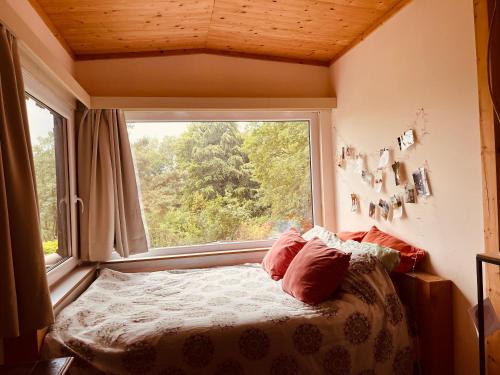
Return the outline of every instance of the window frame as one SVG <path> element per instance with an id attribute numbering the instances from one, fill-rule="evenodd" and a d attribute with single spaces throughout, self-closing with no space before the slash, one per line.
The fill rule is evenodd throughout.
<path id="1" fill-rule="evenodd" d="M 53 285 L 79 265 L 77 249 L 77 215 L 75 202 L 76 192 L 76 159 L 75 154 L 74 111 L 76 107 L 76 101 L 53 83 L 49 78 L 45 79 L 41 76 L 35 75 L 31 73 L 32 69 L 28 70 L 23 66 L 22 70 L 24 82 L 25 93 L 66 119 L 67 136 L 65 140 L 67 144 L 68 182 L 68 214 L 69 225 L 67 257 L 62 261 L 46 273 L 49 286 Z"/>
<path id="2" fill-rule="evenodd" d="M 184 111 L 149 110 L 125 110 L 125 118 L 127 123 L 153 122 L 185 122 L 208 121 L 309 121 L 310 147 L 311 179 L 312 207 L 314 225 L 323 225 L 321 174 L 321 159 L 320 140 L 319 111 L 280 111 L 276 110 L 270 111 L 254 110 L 256 111 L 239 110 L 199 111 L 194 110 Z M 274 240 L 251 240 L 247 241 L 222 241 L 203 244 L 154 248 L 148 249 L 148 253 L 137 254 L 129 257 L 130 260 L 144 259 L 165 256 L 208 253 L 213 252 L 239 250 L 252 250 L 268 248 L 273 244 Z M 116 255 L 112 259 L 119 260 L 120 256 Z"/>

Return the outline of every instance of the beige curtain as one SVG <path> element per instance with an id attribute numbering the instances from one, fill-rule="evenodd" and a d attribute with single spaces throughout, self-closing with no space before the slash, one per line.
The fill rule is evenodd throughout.
<path id="1" fill-rule="evenodd" d="M 38 205 L 32 152 L 30 140 L 24 89 L 16 40 L 0 23 L 0 337 L 14 337 L 27 332 L 50 325 L 53 321 L 53 312 L 47 283 L 39 221 Z"/>
<path id="2" fill-rule="evenodd" d="M 147 241 L 141 213 L 138 191 L 132 156 L 123 112 L 119 110 L 80 109 L 76 116 L 79 124 L 77 146 L 78 168 L 78 194 L 83 202 L 83 210 L 80 216 L 80 253 L 82 260 L 103 261 L 111 259 L 113 249 L 122 257 L 148 251 Z"/>

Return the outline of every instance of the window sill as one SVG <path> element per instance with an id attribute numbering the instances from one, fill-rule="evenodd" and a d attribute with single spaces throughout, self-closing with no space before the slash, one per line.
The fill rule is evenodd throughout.
<path id="1" fill-rule="evenodd" d="M 223 250 L 215 251 L 202 251 L 189 253 L 173 254 L 152 256 L 147 254 L 146 252 L 144 256 L 136 255 L 134 257 L 114 259 L 101 263 L 102 264 L 111 264 L 136 262 L 147 261 L 152 261 L 173 259 L 192 258 L 197 257 L 214 256 L 230 254 L 242 254 L 247 253 L 260 252 L 269 250 L 270 246 L 268 247 L 264 247 L 244 249 Z"/>
<path id="2" fill-rule="evenodd" d="M 166 256 L 179 256 L 186 255 L 191 256 L 194 254 L 204 254 L 218 252 L 225 252 L 239 250 L 256 250 L 266 248 L 270 248 L 277 239 L 268 239 L 267 240 L 239 241 L 217 242 L 196 245 L 176 246 L 160 248 L 150 248 L 147 252 L 133 255 L 126 259 L 129 260 L 133 260 L 154 259 Z M 113 258 L 109 261 L 122 261 L 123 259 L 115 252 L 113 252 Z"/>
<path id="3" fill-rule="evenodd" d="M 168 255 L 138 258 L 116 259 L 101 263 L 101 268 L 108 268 L 123 272 L 148 272 L 179 268 L 201 268 L 260 262 L 265 254 L 269 249 L 269 247 L 257 248 L 228 250 Z"/>
<path id="4" fill-rule="evenodd" d="M 49 271 L 47 273 L 47 278 L 49 287 L 51 287 L 57 283 L 76 268 L 78 265 L 78 260 L 74 257 L 70 257 Z"/>
<path id="5" fill-rule="evenodd" d="M 55 283 L 50 288 L 50 295 L 55 315 L 64 307 L 71 302 L 89 286 L 95 278 L 97 267 L 94 265 L 90 265 L 86 266 L 81 266 L 74 269 Z"/>

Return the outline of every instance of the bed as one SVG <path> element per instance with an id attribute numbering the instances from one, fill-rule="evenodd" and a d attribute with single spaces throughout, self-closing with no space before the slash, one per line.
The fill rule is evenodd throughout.
<path id="1" fill-rule="evenodd" d="M 259 264 L 250 264 L 202 269 L 160 271 L 147 273 L 125 273 L 104 269 L 96 280 L 82 295 L 59 314 L 45 339 L 42 355 L 46 358 L 70 355 L 77 357 L 77 364 L 72 371 L 76 374 L 228 374 L 411 374 L 414 360 L 412 339 L 402 304 L 388 275 L 379 261 L 369 254 L 352 258 L 348 273 L 337 293 L 330 300 L 313 307 L 300 302 L 282 291 L 280 283 L 272 280 Z"/>

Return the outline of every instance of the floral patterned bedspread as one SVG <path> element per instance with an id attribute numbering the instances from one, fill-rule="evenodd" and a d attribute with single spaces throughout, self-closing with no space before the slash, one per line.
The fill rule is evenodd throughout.
<path id="1" fill-rule="evenodd" d="M 314 307 L 302 303 L 282 291 L 280 283 L 272 280 L 259 264 L 252 264 L 204 269 L 176 270 L 147 273 L 122 273 L 105 269 L 98 278 L 79 298 L 60 313 L 45 340 L 43 356 L 47 358 L 70 354 L 79 358 L 72 373 L 147 374 L 177 375 L 188 374 L 222 374 L 226 375 L 257 374 L 410 374 L 413 360 L 411 346 L 404 310 L 387 273 L 377 259 L 370 256 L 359 256 L 351 260 L 350 270 L 339 291 L 331 300 Z"/>

